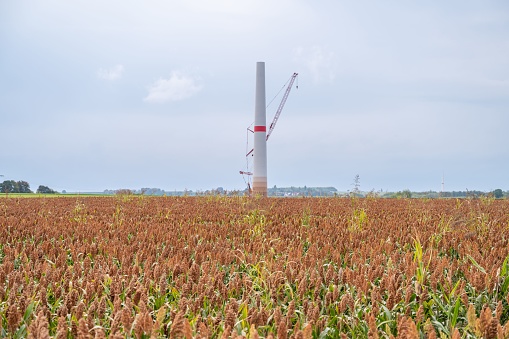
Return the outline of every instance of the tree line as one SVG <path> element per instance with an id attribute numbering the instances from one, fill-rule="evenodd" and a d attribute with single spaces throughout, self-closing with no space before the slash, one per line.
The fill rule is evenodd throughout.
<path id="1" fill-rule="evenodd" d="M 12 193 L 33 193 L 28 182 L 24 181 L 4 180 L 0 185 L 0 192 L 7 194 Z M 58 193 L 47 186 L 41 185 L 37 189 L 36 193 L 43 194 L 53 194 Z"/>

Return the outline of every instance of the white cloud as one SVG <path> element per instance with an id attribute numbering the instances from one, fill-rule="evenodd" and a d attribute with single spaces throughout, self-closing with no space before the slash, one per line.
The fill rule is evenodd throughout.
<path id="1" fill-rule="evenodd" d="M 300 47 L 295 50 L 295 61 L 305 66 L 312 77 L 314 84 L 323 83 L 332 83 L 335 78 L 337 66 L 336 65 L 336 57 L 334 52 L 328 51 L 320 46 L 314 46 L 311 48 L 307 48 Z"/>
<path id="2" fill-rule="evenodd" d="M 106 69 L 99 69 L 97 73 L 97 76 L 101 79 L 109 81 L 113 81 L 117 80 L 121 78 L 124 71 L 124 66 L 120 64 L 118 64 L 113 67 Z"/>
<path id="3" fill-rule="evenodd" d="M 202 85 L 198 84 L 198 79 L 192 77 L 184 74 L 178 71 L 173 71 L 169 79 L 160 79 L 150 86 L 148 95 L 143 100 L 150 103 L 162 103 L 170 101 L 177 101 L 186 99 L 194 95 L 202 89 Z"/>

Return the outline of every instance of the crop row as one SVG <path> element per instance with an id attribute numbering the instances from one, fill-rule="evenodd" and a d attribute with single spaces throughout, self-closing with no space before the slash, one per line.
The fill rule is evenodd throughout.
<path id="1" fill-rule="evenodd" d="M 376 338 L 509 338 L 509 202 L 501 200 L 348 199 L 344 198 L 254 199 L 239 197 L 124 197 L 0 199 L 0 337 L 63 338 L 179 338 L 259 338 L 363 337 Z"/>

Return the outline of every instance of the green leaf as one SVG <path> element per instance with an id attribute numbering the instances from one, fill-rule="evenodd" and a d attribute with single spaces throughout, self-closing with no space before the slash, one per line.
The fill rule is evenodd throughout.
<path id="1" fill-rule="evenodd" d="M 334 332 L 333 328 L 327 327 L 320 333 L 318 338 L 321 339 L 329 337 L 329 335 L 328 337 L 329 332 Z"/>
<path id="2" fill-rule="evenodd" d="M 501 277 L 507 276 L 509 272 L 509 254 L 505 259 L 502 265 L 502 266 L 500 274 Z"/>
<path id="3" fill-rule="evenodd" d="M 443 314 L 447 313 L 446 307 L 445 306 L 439 298 L 434 294 L 433 293 L 432 297 L 435 302 L 435 305 L 439 307 L 441 312 L 445 313 Z M 446 297 L 447 299 L 446 295 L 443 295 L 445 299 Z"/>
<path id="4" fill-rule="evenodd" d="M 437 320 L 433 318 L 431 321 L 434 327 L 441 333 L 449 334 L 449 330 L 444 326 L 444 324 Z"/>
<path id="5" fill-rule="evenodd" d="M 392 315 L 390 311 L 385 305 L 381 305 L 381 308 L 387 319 L 392 320 Z"/>
<path id="6" fill-rule="evenodd" d="M 456 301 L 452 316 L 451 321 L 451 329 L 453 329 L 456 325 L 457 322 L 460 305 L 460 298 L 457 298 Z"/>
<path id="7" fill-rule="evenodd" d="M 500 287 L 500 292 L 503 294 L 501 295 L 506 295 L 508 291 L 509 287 L 509 275 L 507 276 L 506 276 L 503 282 Z"/>
<path id="8" fill-rule="evenodd" d="M 23 316 L 23 321 L 26 323 L 28 321 L 32 314 L 35 306 L 35 302 L 33 301 L 31 301 L 29 305 L 27 307 Z"/>
<path id="9" fill-rule="evenodd" d="M 451 291 L 449 295 L 451 297 L 449 297 L 450 299 L 453 295 L 454 296 L 456 290 L 460 284 L 460 280 L 458 280 L 455 285 Z"/>
<path id="10" fill-rule="evenodd" d="M 22 324 L 14 334 L 14 338 L 25 338 L 27 334 L 27 328 L 26 324 Z"/>
<path id="11" fill-rule="evenodd" d="M 422 246 L 419 239 L 415 237 L 414 242 L 414 248 L 415 246 L 414 255 L 414 261 L 416 261 L 418 263 L 422 262 L 423 251 Z"/>
<path id="12" fill-rule="evenodd" d="M 474 266 L 479 269 L 482 273 L 486 274 L 486 273 L 485 269 L 480 266 L 475 260 L 473 257 L 468 254 L 467 253 L 467 258 L 471 261 Z"/>
<path id="13" fill-rule="evenodd" d="M 248 314 L 248 307 L 246 303 L 242 304 L 240 311 L 240 322 L 243 329 L 249 329 Z"/>
<path id="14" fill-rule="evenodd" d="M 113 314 L 114 307 L 114 303 L 109 299 L 111 298 L 105 298 L 106 302 L 108 306 L 108 307 L 112 312 Z"/>

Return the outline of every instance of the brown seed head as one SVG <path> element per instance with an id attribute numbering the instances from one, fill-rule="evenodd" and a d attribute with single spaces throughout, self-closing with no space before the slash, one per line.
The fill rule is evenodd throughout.
<path id="1" fill-rule="evenodd" d="M 78 329 L 77 338 L 80 339 L 90 339 L 92 338 L 89 332 L 89 330 L 87 322 L 85 318 L 80 318 L 79 321 L 78 325 Z"/>
<path id="2" fill-rule="evenodd" d="M 369 330 L 368 331 L 368 338 L 371 339 L 377 339 L 379 338 L 375 318 L 373 314 L 371 313 L 370 313 L 366 316 Z"/>
<path id="3" fill-rule="evenodd" d="M 277 330 L 277 338 L 280 339 L 287 339 L 287 324 L 285 319 L 282 319 L 279 324 Z"/>
<path id="4" fill-rule="evenodd" d="M 57 329 L 56 332 L 55 339 L 65 339 L 67 338 L 68 328 L 65 318 L 62 316 L 61 315 L 58 319 Z"/>
<path id="5" fill-rule="evenodd" d="M 493 317 L 492 317 L 485 330 L 484 334 L 484 338 L 487 339 L 497 339 L 497 332 L 499 323 L 497 318 Z"/>
<path id="6" fill-rule="evenodd" d="M 15 304 L 11 304 L 8 308 L 6 314 L 7 312 L 7 323 L 8 329 L 11 334 L 14 334 L 20 322 L 21 318 L 21 314 Z"/>

